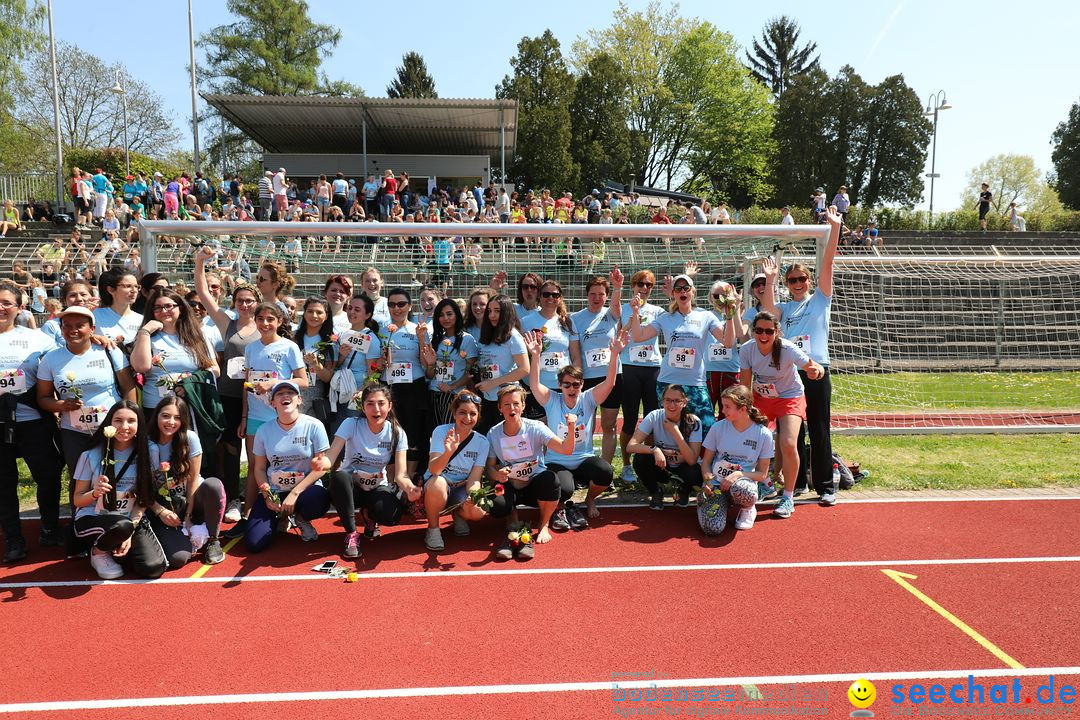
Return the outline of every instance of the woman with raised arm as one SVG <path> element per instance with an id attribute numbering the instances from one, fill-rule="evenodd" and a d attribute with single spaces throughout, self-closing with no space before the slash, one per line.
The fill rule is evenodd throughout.
<path id="1" fill-rule="evenodd" d="M 541 283 L 539 308 L 521 319 L 523 335 L 532 335 L 543 344 L 539 360 L 539 374 L 541 381 L 551 388 L 557 387 L 558 381 L 557 377 L 559 369 L 571 365 L 582 367 L 581 352 L 579 337 L 565 304 L 561 285 L 557 281 L 549 280 Z M 531 394 L 527 399 L 526 417 L 543 420 L 543 408 Z"/>
<path id="2" fill-rule="evenodd" d="M 783 471 L 784 488 L 782 497 L 775 511 L 776 515 L 783 518 L 789 517 L 794 511 L 793 492 L 800 465 L 796 442 L 799 430 L 807 414 L 802 382 L 798 370 L 803 368 L 808 378 L 815 379 L 821 377 L 824 369 L 793 343 L 781 337 L 780 321 L 770 312 L 761 312 L 755 318 L 752 325 L 754 338 L 740 347 L 740 382 L 748 388 L 752 388 L 754 404 L 768 420 L 775 421 L 780 455 L 777 472 Z"/>
<path id="3" fill-rule="evenodd" d="M 498 391 L 501 386 L 517 382 L 527 377 L 530 367 L 528 355 L 517 314 L 509 297 L 497 294 L 488 303 L 485 310 L 485 319 L 481 329 L 476 389 L 483 397 L 479 431 L 486 432 L 499 421 Z"/>
<path id="4" fill-rule="evenodd" d="M 829 329 L 831 305 L 833 296 L 833 268 L 843 219 L 834 205 L 824 212 L 831 229 L 818 273 L 816 292 L 813 287 L 814 276 L 810 269 L 797 262 L 785 269 L 784 278 L 792 299 L 777 306 L 774 299 L 778 270 L 773 262 L 767 262 L 763 268 L 767 278 L 767 288 L 762 302 L 764 309 L 774 313 L 781 321 L 784 335 L 822 368 L 820 377 L 813 377 L 800 369 L 800 376 L 805 393 L 806 407 L 805 428 L 799 427 L 798 444 L 800 460 L 798 476 L 794 478 L 794 487 L 807 487 L 807 469 L 823 505 L 834 506 L 839 488 L 833 484 L 831 434 L 831 381 L 829 373 Z M 809 434 L 810 452 L 805 444 Z"/>
<path id="5" fill-rule="evenodd" d="M 573 430 L 575 441 L 573 452 L 566 454 L 550 451 L 547 456 L 549 466 L 559 480 L 560 500 L 564 505 L 552 518 L 551 526 L 553 530 L 583 529 L 589 523 L 569 498 L 577 487 L 588 487 L 586 503 L 588 517 L 593 518 L 600 516 L 595 504 L 596 497 L 611 485 L 614 471 L 606 459 L 596 456 L 593 447 L 593 432 L 597 407 L 602 405 L 617 383 L 620 354 L 628 342 L 628 331 L 624 330 L 609 341 L 606 356 L 608 360 L 607 373 L 600 383 L 589 388 L 584 388 L 586 381 L 580 367 L 568 366 L 559 371 L 559 392 L 555 392 L 540 381 L 537 361 L 542 347 L 535 338 L 530 337 L 525 340 L 531 356 L 530 372 L 535 399 L 545 407 L 548 427 L 558 436 L 568 430 L 563 418 L 572 412 L 579 419 Z"/>
<path id="6" fill-rule="evenodd" d="M 356 529 L 356 509 L 360 510 L 364 525 L 364 537 L 369 540 L 380 535 L 379 525 L 397 525 L 404 508 L 403 500 L 416 501 L 420 499 L 422 489 L 414 485 L 407 472 L 407 453 L 409 439 L 395 417 L 391 388 L 378 382 L 365 386 L 359 396 L 363 415 L 346 419 L 337 430 L 327 458 L 335 466 L 340 458 L 340 466 L 331 478 L 331 495 L 346 534 L 343 557 L 354 558 L 360 555 L 358 547 L 359 534 Z M 389 476 L 388 467 L 393 467 L 393 478 Z M 400 498 L 396 489 L 405 496 Z"/>
<path id="7" fill-rule="evenodd" d="M 687 508 L 692 488 L 701 484 L 701 470 L 698 463 L 703 434 L 701 420 L 689 410 L 687 389 L 677 383 L 665 387 L 661 400 L 663 407 L 648 414 L 636 429 L 627 449 L 634 455 L 633 462 L 637 476 L 650 494 L 650 510 L 664 510 L 664 492 L 660 486 L 670 484 L 675 486 L 673 493 L 675 505 Z"/>
<path id="8" fill-rule="evenodd" d="M 584 380 L 584 389 L 594 388 L 603 382 L 608 373 L 610 363 L 609 346 L 622 328 L 621 302 L 622 274 L 616 266 L 611 272 L 610 279 L 599 276 L 592 277 L 586 284 L 587 307 L 570 315 L 579 336 Z M 602 433 L 602 457 L 609 465 L 613 460 L 616 444 L 616 427 L 622 392 L 621 373 L 621 358 L 616 358 L 617 372 L 614 385 L 605 399 L 599 401 Z"/>
<path id="9" fill-rule="evenodd" d="M 706 365 L 709 396 L 712 405 L 719 409 L 721 393 L 727 388 L 738 383 L 739 364 L 737 354 L 737 348 L 728 347 L 718 342 L 709 344 Z M 716 280 L 710 288 L 709 297 L 712 307 L 712 313 L 722 325 L 732 324 L 734 337 L 741 338 L 747 334 L 739 310 L 741 300 L 731 284 L 722 280 Z"/>

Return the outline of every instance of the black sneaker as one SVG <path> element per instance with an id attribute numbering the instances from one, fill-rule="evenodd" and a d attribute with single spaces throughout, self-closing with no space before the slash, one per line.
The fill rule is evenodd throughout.
<path id="1" fill-rule="evenodd" d="M 663 496 L 658 494 L 651 497 L 649 503 L 649 508 L 653 510 L 659 511 L 663 510 L 664 506 L 664 501 Z"/>
<path id="2" fill-rule="evenodd" d="M 564 532 L 569 530 L 571 526 L 568 520 L 567 512 L 565 508 L 560 508 L 552 515 L 549 526 L 552 530 L 559 532 Z"/>
<path id="3" fill-rule="evenodd" d="M 43 528 L 39 535 L 39 546 L 46 547 L 58 547 L 62 545 L 63 541 L 60 529 L 49 529 Z"/>
<path id="4" fill-rule="evenodd" d="M 674 502 L 677 507 L 684 508 L 688 507 L 690 499 L 690 489 L 684 489 L 675 494 Z"/>
<path id="5" fill-rule="evenodd" d="M 73 526 L 69 525 L 66 532 L 65 543 L 65 557 L 68 559 L 77 559 L 89 557 L 90 547 L 84 540 L 75 535 Z"/>
<path id="6" fill-rule="evenodd" d="M 366 510 L 361 510 L 361 514 L 364 524 L 364 529 L 363 534 L 366 539 L 370 540 L 381 536 L 381 530 L 376 522 L 372 519 L 370 517 Z"/>
<path id="7" fill-rule="evenodd" d="M 203 550 L 203 561 L 208 565 L 215 565 L 222 562 L 225 556 L 219 539 L 215 537 L 208 540 Z"/>
<path id="8" fill-rule="evenodd" d="M 511 560 L 514 556 L 514 550 L 509 539 L 505 537 L 504 538 L 500 547 L 496 550 L 494 555 L 496 560 Z"/>
<path id="9" fill-rule="evenodd" d="M 516 549 L 515 556 L 518 560 L 523 561 L 531 560 L 535 554 L 534 542 L 530 541 L 530 542 L 520 545 Z"/>
<path id="10" fill-rule="evenodd" d="M 566 502 L 566 518 L 572 529 L 577 531 L 582 530 L 588 527 L 588 521 L 585 515 L 575 503 L 571 502 Z"/>
<path id="11" fill-rule="evenodd" d="M 243 536 L 248 522 L 247 518 L 242 518 L 223 534 L 223 537 L 227 539 L 232 539 L 239 538 Z"/>
<path id="12" fill-rule="evenodd" d="M 8 564 L 21 561 L 27 557 L 27 544 L 24 538 L 20 536 L 8 539 L 3 561 Z"/>

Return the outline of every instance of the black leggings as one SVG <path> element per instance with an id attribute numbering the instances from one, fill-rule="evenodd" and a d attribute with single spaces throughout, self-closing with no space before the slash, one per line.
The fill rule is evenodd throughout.
<path id="1" fill-rule="evenodd" d="M 474 431 L 485 434 L 503 419 L 499 411 L 497 401 L 491 400 L 484 398 L 481 403 L 481 408 L 480 419 Z"/>
<path id="2" fill-rule="evenodd" d="M 216 478 L 205 478 L 195 492 L 193 498 L 193 508 L 191 516 L 193 524 L 205 524 L 210 538 L 218 537 L 225 502 L 225 496 L 221 481 Z M 182 526 L 174 527 L 167 525 L 156 515 L 149 513 L 150 525 L 163 550 L 169 569 L 178 569 L 190 561 L 193 549 L 190 537 L 182 532 Z"/>
<path id="3" fill-rule="evenodd" d="M 90 542 L 96 549 L 110 553 L 117 549 L 130 537 L 131 541 L 129 552 L 120 561 L 130 565 L 136 574 L 145 578 L 157 578 L 163 574 L 167 566 L 165 554 L 157 538 L 146 521 L 141 522 L 137 528 L 126 515 L 115 513 L 104 513 L 79 517 L 74 522 L 75 533 L 79 537 Z"/>
<path id="4" fill-rule="evenodd" d="M 828 368 L 824 367 L 824 376 L 817 380 L 810 380 L 804 371 L 799 370 L 804 387 L 807 421 L 801 425 L 797 442 L 800 458 L 800 465 L 796 480 L 796 487 L 806 487 L 808 483 L 807 471 L 809 467 L 814 490 L 819 494 L 836 493 L 839 489 L 833 485 L 832 465 L 833 465 L 830 429 L 831 419 L 831 381 Z M 809 434 L 809 448 L 806 442 Z"/>
<path id="5" fill-rule="evenodd" d="M 613 470 L 611 465 L 601 457 L 592 456 L 585 459 L 577 468 L 571 469 L 556 463 L 550 463 L 547 467 L 556 474 L 559 481 L 560 491 L 560 500 L 564 502 L 569 499 L 576 487 L 588 487 L 592 485 L 603 487 L 609 487 L 613 480 Z"/>
<path id="6" fill-rule="evenodd" d="M 356 511 L 358 507 L 364 509 L 372 520 L 383 525 L 395 525 L 400 519 L 403 507 L 393 486 L 382 486 L 366 491 L 356 485 L 351 472 L 339 470 L 333 474 L 330 484 L 331 498 L 340 518 L 341 522 L 347 533 L 356 532 Z"/>
<path id="7" fill-rule="evenodd" d="M 21 526 L 19 512 L 17 457 L 22 456 L 29 469 L 36 487 L 37 502 L 41 516 L 43 530 L 58 530 L 62 463 L 59 449 L 56 444 L 55 421 L 50 418 L 14 423 L 14 444 L 0 443 L 0 525 L 8 542 L 21 536 Z"/>
<path id="8" fill-rule="evenodd" d="M 559 501 L 562 495 L 557 476 L 551 469 L 547 468 L 531 477 L 530 483 L 523 488 L 514 488 L 511 483 L 506 482 L 504 495 L 493 498 L 493 504 L 490 514 L 494 517 L 504 517 L 510 514 L 518 504 L 535 506 L 540 502 L 550 502 Z"/>
<path id="9" fill-rule="evenodd" d="M 241 451 L 244 441 L 237 437 L 237 429 L 242 421 L 242 398 L 237 397 L 221 396 L 221 400 L 226 421 L 219 445 L 220 460 L 217 470 L 218 477 L 222 479 L 227 499 L 230 501 L 243 495 L 240 482 Z"/>
<path id="10" fill-rule="evenodd" d="M 425 379 L 409 383 L 398 383 L 390 386 L 398 420 L 408 439 L 409 445 L 406 460 L 418 462 L 418 472 L 422 472 L 426 469 L 428 462 L 430 435 L 428 407 L 428 388 Z"/>
<path id="11" fill-rule="evenodd" d="M 660 368 L 651 366 L 623 365 L 622 374 L 621 402 L 623 421 L 622 434 L 628 437 L 632 436 L 639 419 L 639 414 L 642 405 L 645 415 L 659 407 L 656 391 L 656 384 Z"/>
<path id="12" fill-rule="evenodd" d="M 689 465 L 685 463 L 672 467 L 658 468 L 655 463 L 655 458 L 651 454 L 634 454 L 632 463 L 638 478 L 653 496 L 661 494 L 660 484 L 678 483 L 680 494 L 687 496 L 690 492 L 691 488 L 702 483 L 700 464 Z"/>

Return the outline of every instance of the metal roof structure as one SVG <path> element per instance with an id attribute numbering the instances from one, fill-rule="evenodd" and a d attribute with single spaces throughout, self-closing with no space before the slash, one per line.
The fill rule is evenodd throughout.
<path id="1" fill-rule="evenodd" d="M 496 165 L 503 150 L 512 158 L 515 146 L 518 113 L 517 100 L 464 99 L 424 99 L 354 98 L 298 96 L 213 95 L 203 94 L 203 98 L 241 131 L 270 153 L 341 153 L 461 155 L 488 155 Z"/>

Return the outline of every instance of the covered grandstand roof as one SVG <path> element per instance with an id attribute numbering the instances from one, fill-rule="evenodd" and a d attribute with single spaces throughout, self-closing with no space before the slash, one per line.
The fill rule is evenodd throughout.
<path id="1" fill-rule="evenodd" d="M 504 141 L 508 163 L 512 157 L 516 142 L 517 104 L 515 100 L 467 99 L 409 99 L 290 96 L 203 95 L 204 99 L 266 151 L 274 153 L 361 153 L 366 123 L 367 153 L 378 154 L 485 155 L 497 161 Z"/>

